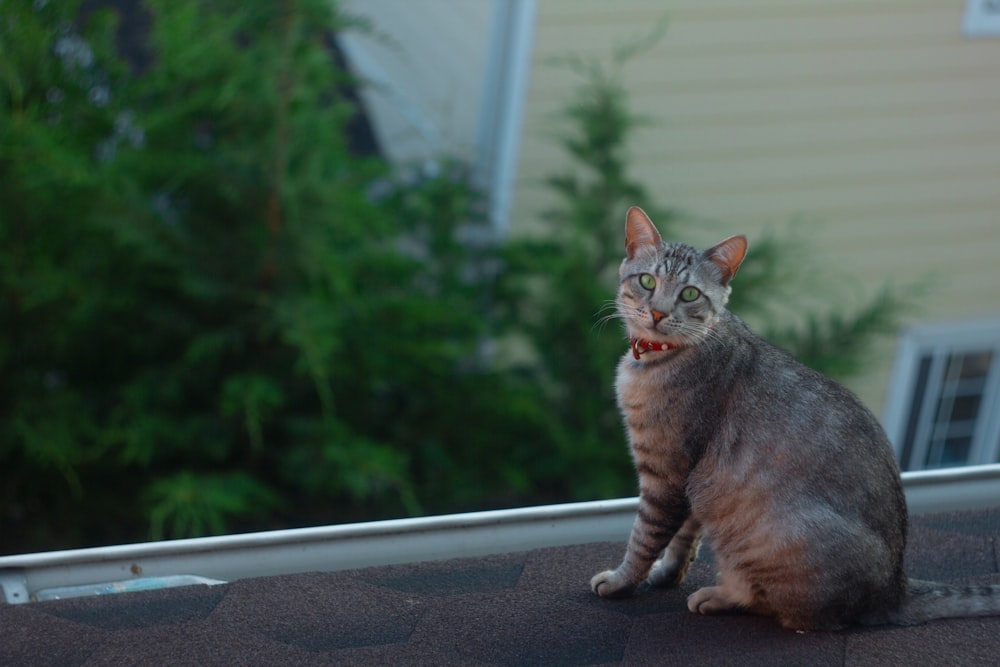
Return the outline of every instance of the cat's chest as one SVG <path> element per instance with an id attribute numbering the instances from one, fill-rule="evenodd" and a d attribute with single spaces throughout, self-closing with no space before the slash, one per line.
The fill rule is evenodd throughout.
<path id="1" fill-rule="evenodd" d="M 686 395 L 676 375 L 676 370 L 664 364 L 652 368 L 633 363 L 626 358 L 619 366 L 616 381 L 616 388 L 618 403 L 628 426 L 634 430 L 635 425 L 640 424 L 660 430 L 674 430 L 683 428 L 683 424 L 690 415 L 690 396 Z"/>

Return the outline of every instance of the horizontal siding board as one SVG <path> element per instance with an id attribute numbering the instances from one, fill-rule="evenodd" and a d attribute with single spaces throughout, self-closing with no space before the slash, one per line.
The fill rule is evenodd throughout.
<path id="1" fill-rule="evenodd" d="M 715 55 L 785 52 L 814 53 L 835 50 L 846 52 L 847 48 L 861 45 L 878 48 L 895 44 L 911 46 L 922 43 L 958 42 L 961 38 L 960 21 L 953 10 L 943 9 L 939 8 L 899 13 L 887 10 L 866 14 L 828 14 L 820 13 L 774 14 L 755 12 L 745 17 L 700 15 L 672 10 L 639 14 L 626 11 L 608 13 L 602 17 L 587 17 L 581 23 L 565 22 L 549 24 L 539 43 L 537 53 L 542 57 L 561 53 L 571 44 L 573 54 L 600 54 L 609 50 L 612 45 L 623 44 L 647 33 L 656 26 L 665 25 L 666 37 L 653 48 L 653 55 L 659 59 L 675 55 Z M 631 6 L 630 1 L 617 6 Z"/>
<path id="2" fill-rule="evenodd" d="M 975 181 L 975 187 L 985 188 L 990 183 L 998 185 L 997 174 L 1000 169 L 1000 155 L 987 147 L 969 144 L 966 150 L 934 150 L 934 146 L 886 152 L 829 155 L 820 153 L 810 156 L 795 154 L 780 156 L 762 156 L 714 161 L 681 161 L 666 155 L 662 161 L 641 158 L 642 153 L 636 152 L 643 164 L 643 175 L 652 183 L 659 182 L 692 196 L 709 195 L 717 196 L 721 191 L 733 197 L 747 193 L 801 190 L 817 195 L 824 192 L 842 196 L 846 190 L 867 201 L 868 192 L 888 190 L 894 195 L 901 189 L 909 192 L 915 182 L 934 183 L 937 187 L 927 196 L 938 197 L 967 181 Z"/>
<path id="3" fill-rule="evenodd" d="M 873 154 L 932 150 L 936 153 L 949 148 L 977 163 L 983 158 L 976 153 L 988 150 L 997 133 L 995 113 L 983 110 L 967 109 L 949 113 L 872 116 L 844 120 L 798 117 L 783 123 L 746 123 L 738 128 L 730 124 L 713 126 L 673 123 L 642 130 L 634 154 L 642 159 L 654 161 L 660 156 L 670 160 L 710 162 L 760 156 L 799 158 L 850 155 L 868 158 Z"/>
<path id="4" fill-rule="evenodd" d="M 667 129 L 710 127 L 714 129 L 744 125 L 751 132 L 760 126 L 773 125 L 783 126 L 798 121 L 844 123 L 886 120 L 907 124 L 923 118 L 947 127 L 951 121 L 965 122 L 965 116 L 979 114 L 995 119 L 996 109 L 1000 108 L 1000 85 L 994 87 L 992 79 L 982 86 L 970 86 L 967 80 L 937 83 L 933 86 L 893 86 L 894 95 L 887 93 L 883 87 L 875 87 L 864 94 L 846 94 L 817 96 L 798 93 L 781 96 L 777 101 L 771 100 L 767 107 L 758 109 L 745 104 L 735 108 L 724 106 L 717 96 L 699 99 L 696 95 L 673 95 L 657 115 L 657 126 Z M 629 95 L 641 111 L 656 103 L 651 96 L 639 91 Z"/>
<path id="5" fill-rule="evenodd" d="M 875 2 L 868 0 L 787 0 L 783 2 L 759 0 L 749 3 L 744 0 L 714 1 L 710 3 L 700 0 L 627 0 L 611 3 L 606 0 L 546 0 L 539 4 L 539 21 L 547 27 L 635 25 L 655 20 L 665 15 L 679 23 L 701 21 L 724 27 L 729 24 L 746 25 L 749 21 L 774 19 L 782 21 L 847 18 L 856 19 L 890 16 L 905 21 L 926 14 L 943 15 L 955 7 L 954 3 L 941 0 L 882 0 Z"/>
<path id="6" fill-rule="evenodd" d="M 681 207 L 713 218 L 730 219 L 735 215 L 752 216 L 765 220 L 804 215 L 819 219 L 852 220 L 862 224 L 867 220 L 894 210 L 908 211 L 937 210 L 943 213 L 970 205 L 980 208 L 991 207 L 996 201 L 995 196 L 983 193 L 987 188 L 996 186 L 996 175 L 983 175 L 974 179 L 956 179 L 947 184 L 947 189 L 927 184 L 917 188 L 910 184 L 886 184 L 863 188 L 831 187 L 812 185 L 808 187 L 738 190 L 721 183 L 711 192 L 702 187 L 696 194 L 660 181 L 658 189 L 674 196 L 674 203 L 680 203 Z"/>
<path id="7" fill-rule="evenodd" d="M 776 158 L 824 160 L 841 156 L 857 156 L 869 161 L 874 155 L 903 155 L 909 164 L 917 153 L 926 153 L 928 158 L 918 163 L 948 159 L 986 165 L 999 153 L 995 149 L 998 133 L 996 112 L 972 106 L 964 109 L 954 108 L 929 115 L 920 107 L 911 114 L 857 115 L 838 122 L 836 118 L 799 115 L 782 123 L 759 118 L 740 125 L 733 123 L 706 124 L 665 121 L 638 131 L 632 153 L 643 165 L 688 166 L 695 162 L 720 163 L 741 159 Z M 557 143 L 559 134 L 564 128 L 554 121 L 536 126 L 533 151 L 548 163 L 561 157 Z"/>
<path id="8" fill-rule="evenodd" d="M 997 252 L 991 244 L 1000 243 L 1000 228 L 995 211 L 1000 211 L 1000 195 L 991 201 L 985 200 L 982 209 L 956 208 L 948 207 L 949 211 L 917 210 L 905 215 L 871 216 L 864 225 L 833 224 L 828 220 L 822 225 L 823 237 L 834 247 L 850 246 L 862 250 L 869 249 L 883 254 L 890 249 L 898 249 L 908 254 L 925 250 L 929 247 L 937 248 L 948 244 L 989 241 L 985 250 Z M 963 270 L 972 267 L 955 267 Z M 942 218 L 949 224 L 942 224 Z"/>
<path id="9" fill-rule="evenodd" d="M 784 91 L 787 96 L 799 93 L 800 89 L 862 88 L 883 86 L 932 85 L 949 82 L 960 85 L 998 79 L 996 63 L 985 58 L 985 50 L 978 48 L 950 50 L 962 54 L 945 59 L 946 48 L 939 53 L 919 54 L 902 50 L 880 54 L 884 59 L 879 65 L 873 52 L 840 56 L 833 54 L 809 58 L 777 55 L 721 58 L 715 61 L 684 62 L 680 59 L 652 61 L 648 58 L 636 59 L 628 64 L 625 77 L 631 94 L 659 95 L 687 93 L 725 93 L 730 95 L 769 94 L 773 91 Z M 535 71 L 540 100 L 559 99 L 579 86 L 580 80 L 558 65 L 557 59 Z"/>
<path id="10" fill-rule="evenodd" d="M 914 77 L 903 78 L 891 77 L 866 81 L 843 82 L 819 81 L 781 88 L 702 86 L 687 88 L 631 85 L 627 92 L 634 111 L 651 115 L 662 123 L 682 119 L 703 123 L 731 123 L 737 126 L 746 120 L 771 119 L 777 123 L 801 115 L 838 118 L 846 115 L 892 115 L 920 112 L 913 107 L 926 107 L 926 112 L 976 106 L 996 112 L 1000 91 L 1000 71 L 995 67 L 961 72 L 930 81 Z M 565 103 L 569 95 L 579 88 L 581 80 L 564 69 L 537 67 L 533 75 L 537 83 L 533 88 L 529 116 L 535 122 L 542 121 Z M 551 80 L 542 73 L 547 69 L 553 70 Z M 556 81 L 562 81 L 562 91 L 557 88 Z"/>

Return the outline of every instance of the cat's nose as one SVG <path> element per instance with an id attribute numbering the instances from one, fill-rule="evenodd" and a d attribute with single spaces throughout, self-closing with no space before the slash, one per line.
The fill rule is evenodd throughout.
<path id="1" fill-rule="evenodd" d="M 661 320 L 665 317 L 664 313 L 652 309 L 651 314 L 654 324 L 658 324 L 660 320 Z"/>

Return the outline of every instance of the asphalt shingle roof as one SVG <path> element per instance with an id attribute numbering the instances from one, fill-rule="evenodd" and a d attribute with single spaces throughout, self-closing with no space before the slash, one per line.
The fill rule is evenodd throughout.
<path id="1" fill-rule="evenodd" d="M 563 665 L 903 665 L 943 665 L 1000 664 L 1000 617 L 945 620 L 914 627 L 857 628 L 835 633 L 801 633 L 785 630 L 771 619 L 743 615 L 699 616 L 686 610 L 686 595 L 713 580 L 711 553 L 701 555 L 683 585 L 677 590 L 646 590 L 630 600 L 603 600 L 590 593 L 588 582 L 593 573 L 617 564 L 625 549 L 622 543 L 595 543 L 483 557 L 350 570 L 245 579 L 213 587 L 200 586 L 0 606 L 0 665 Z M 956 582 L 1000 584 L 1000 508 L 983 510 L 913 517 L 906 568 L 911 577 Z"/>

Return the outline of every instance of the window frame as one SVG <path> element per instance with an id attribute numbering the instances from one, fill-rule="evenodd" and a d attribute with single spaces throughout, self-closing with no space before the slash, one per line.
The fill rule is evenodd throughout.
<path id="1" fill-rule="evenodd" d="M 915 325 L 900 335 L 883 413 L 883 423 L 901 468 L 905 470 L 923 470 L 986 464 L 1000 461 L 1000 410 L 996 409 L 1000 404 L 1000 318 Z M 966 463 L 955 466 L 927 466 L 927 461 L 932 439 L 930 431 L 935 427 L 938 402 L 944 390 L 944 381 L 951 358 L 956 355 L 988 351 L 992 354 L 986 375 Z M 915 415 L 912 410 L 919 400 L 919 410 Z M 917 396 L 918 386 L 922 382 L 923 388 Z"/>

